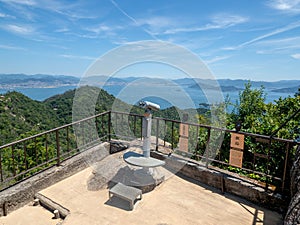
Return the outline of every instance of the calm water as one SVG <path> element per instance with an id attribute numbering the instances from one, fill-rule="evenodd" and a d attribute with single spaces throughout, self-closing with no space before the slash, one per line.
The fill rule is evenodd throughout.
<path id="1" fill-rule="evenodd" d="M 0 93 L 2 94 L 7 92 L 10 91 L 16 91 L 21 93 L 25 95 L 34 100 L 41 101 L 43 101 L 48 98 L 58 94 L 61 94 L 69 90 L 74 89 L 77 87 L 75 86 L 61 86 L 63 87 L 47 88 L 23 88 L 5 89 L 0 89 Z"/>
<path id="2" fill-rule="evenodd" d="M 206 96 L 209 96 L 209 98 L 214 100 L 220 103 L 219 96 L 214 99 L 214 96 L 217 96 L 217 93 L 212 90 L 206 92 L 206 95 L 202 92 L 196 89 L 190 88 L 185 88 L 182 90 L 173 89 L 169 87 L 162 89 L 156 90 L 151 88 L 153 94 L 145 95 L 138 95 L 146 90 L 141 87 L 136 87 L 125 91 L 127 92 L 122 94 L 123 86 L 104 86 L 103 88 L 109 93 L 117 97 L 126 102 L 131 104 L 135 104 L 141 100 L 145 100 L 152 101 L 160 105 L 162 109 L 175 105 L 180 108 L 190 108 L 191 104 L 183 97 L 182 98 L 179 96 L 188 96 L 193 103 L 194 107 L 198 107 L 200 103 L 207 103 L 208 101 Z M 20 92 L 34 100 L 43 101 L 48 98 L 58 94 L 61 94 L 69 90 L 76 88 L 76 86 L 63 86 L 65 87 L 45 88 L 26 88 L 4 89 L 0 89 L 0 93 L 4 93 L 14 90 Z M 266 89 L 265 92 L 267 93 L 266 102 L 272 102 L 282 97 L 294 96 L 294 93 L 283 93 L 271 92 Z M 223 92 L 224 97 L 228 94 L 230 98 L 231 102 L 237 102 L 239 91 L 233 91 L 231 92 Z"/>
<path id="3" fill-rule="evenodd" d="M 170 107 L 174 105 L 182 109 L 191 108 L 191 104 L 185 99 L 187 98 L 181 97 L 182 93 L 175 89 L 169 88 L 159 89 L 159 91 L 152 91 L 158 94 L 153 96 L 142 98 L 142 94 L 139 100 L 143 99 L 144 100 L 152 101 L 160 105 L 162 109 Z M 220 94 L 213 90 L 209 90 L 204 94 L 203 92 L 193 88 L 183 88 L 183 93 L 188 95 L 188 98 L 191 98 L 194 107 L 193 108 L 198 107 L 200 103 L 208 103 L 208 97 L 211 101 L 212 99 L 211 103 L 215 102 L 219 102 L 223 100 L 222 98 L 220 101 Z M 123 88 L 119 86 L 109 86 L 104 88 L 107 92 L 113 95 L 130 104 L 135 104 L 139 101 L 134 100 L 140 91 L 142 92 L 144 91 L 143 87 L 137 87 L 126 92 L 126 95 L 121 95 L 120 92 Z M 284 98 L 290 96 L 294 96 L 295 93 L 284 93 L 272 92 L 265 89 L 266 97 L 266 103 L 272 102 L 279 99 L 280 97 Z M 226 98 L 227 94 L 231 102 L 235 104 L 238 99 L 239 95 L 239 91 L 232 91 L 228 92 L 223 92 L 221 97 Z M 172 100 L 176 100 L 176 104 L 171 104 Z M 171 97 L 167 96 L 171 95 Z"/>

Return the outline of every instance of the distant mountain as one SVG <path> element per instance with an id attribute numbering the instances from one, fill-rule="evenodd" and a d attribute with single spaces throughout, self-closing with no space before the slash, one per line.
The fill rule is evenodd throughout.
<path id="1" fill-rule="evenodd" d="M 223 92 L 240 91 L 244 89 L 245 84 L 249 82 L 249 80 L 237 79 L 238 80 L 224 79 L 213 80 L 205 79 L 197 79 L 186 78 L 182 79 L 178 79 L 173 81 L 180 85 L 185 86 L 192 88 L 199 88 L 199 83 L 201 87 L 201 88 L 212 89 L 210 90 L 216 89 L 217 91 L 218 86 L 219 84 L 219 86 Z M 253 88 L 259 88 L 262 86 L 269 91 L 275 92 L 286 93 L 295 93 L 300 85 L 300 80 L 283 80 L 279 81 L 272 82 L 262 81 L 251 81 L 251 84 Z"/>
<path id="2" fill-rule="evenodd" d="M 79 80 L 82 86 L 86 85 L 98 87 L 107 87 L 111 86 L 120 90 L 129 84 L 136 85 L 145 85 L 149 86 L 154 85 L 174 86 L 178 85 L 184 88 L 199 88 L 199 83 L 202 89 L 216 90 L 220 87 L 223 92 L 229 92 L 240 91 L 244 89 L 244 85 L 250 80 L 242 79 L 238 79 L 234 80 L 230 79 L 220 79 L 216 80 L 195 78 L 186 78 L 169 80 L 156 78 L 140 77 L 111 77 L 100 75 L 98 75 L 80 78 L 72 76 L 37 74 L 33 75 L 17 74 L 0 74 L 0 89 L 29 88 L 59 87 L 62 86 L 78 86 Z M 259 88 L 262 86 L 268 91 L 282 93 L 295 93 L 300 85 L 300 80 L 282 80 L 280 81 L 271 82 L 263 81 L 251 81 L 252 87 L 255 88 Z"/>
<path id="3" fill-rule="evenodd" d="M 28 88 L 41 87 L 53 87 L 66 86 L 75 85 L 79 82 L 79 78 L 71 76 L 59 75 L 50 75 L 38 74 L 34 75 L 16 74 L 0 74 L 0 88 L 7 88 L 24 87 Z"/>
<path id="4" fill-rule="evenodd" d="M 220 86 L 222 91 L 225 92 L 240 91 L 245 90 L 243 88 L 239 88 L 234 86 Z"/>
<path id="5" fill-rule="evenodd" d="M 300 86 L 300 80 L 283 80 L 279 81 L 275 81 L 271 82 L 263 81 L 251 81 L 252 87 L 257 88 L 261 87 L 262 86 L 269 90 L 295 87 L 296 85 Z M 239 79 L 235 80 L 227 79 L 219 79 L 218 81 L 221 87 L 222 86 L 234 86 L 238 88 L 244 88 L 244 84 L 248 82 L 250 80 L 245 80 Z"/>
<path id="6" fill-rule="evenodd" d="M 272 92 L 287 93 L 296 93 L 300 87 L 300 86 L 296 86 L 294 87 L 286 88 L 282 88 L 271 90 Z"/>

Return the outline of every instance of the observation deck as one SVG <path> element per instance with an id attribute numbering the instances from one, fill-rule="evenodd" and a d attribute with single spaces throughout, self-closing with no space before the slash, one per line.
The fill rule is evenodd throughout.
<path id="1" fill-rule="evenodd" d="M 154 190 L 143 195 L 143 199 L 136 202 L 133 210 L 131 210 L 127 202 L 114 196 L 109 202 L 108 193 L 108 189 L 111 185 L 110 181 L 118 182 L 118 172 L 134 168 L 129 166 L 122 158 L 123 151 L 115 154 L 107 156 L 97 163 L 38 192 L 36 196 L 41 199 L 46 199 L 53 204 L 52 212 L 57 204 L 67 211 L 67 216 L 63 219 L 53 219 L 53 214 L 40 206 L 32 206 L 32 202 L 4 217 L 0 217 L 0 223 L 7 225 L 23 224 L 38 225 L 41 220 L 46 225 L 54 225 L 59 222 L 64 225 L 78 225 L 87 224 L 91 225 L 106 224 L 114 224 L 118 225 L 131 224 L 143 224 L 147 225 L 160 224 L 228 224 L 232 225 L 251 224 L 282 224 L 281 215 L 277 212 L 256 205 L 244 199 L 228 193 L 222 193 L 220 189 L 211 187 L 188 177 L 182 174 L 175 175 L 165 168 L 160 168 L 160 173 L 164 174 L 166 178 L 164 182 L 155 188 Z M 103 147 L 97 146 L 93 148 L 103 149 Z M 137 149 L 128 149 L 134 151 Z"/>
<path id="2" fill-rule="evenodd" d="M 207 142 L 213 133 L 221 132 L 225 133 L 225 138 L 236 131 L 199 124 L 185 123 L 189 125 L 189 148 L 184 150 L 180 148 L 178 138 L 175 134 L 180 132 L 181 121 L 158 118 L 153 118 L 154 133 L 151 137 L 151 153 L 152 163 L 161 162 L 155 170 L 164 175 L 165 181 L 159 185 L 152 191 L 143 195 L 143 200 L 136 203 L 133 212 L 127 208 L 127 202 L 114 198 L 108 203 L 108 190 L 114 183 L 129 181 L 135 170 L 140 169 L 139 162 L 130 163 L 130 155 L 141 155 L 141 130 L 138 124 L 142 116 L 117 112 L 106 112 L 18 141 L 0 146 L 0 179 L 1 183 L 0 210 L 0 224 L 10 225 L 19 223 L 32 225 L 42 220 L 44 225 L 60 223 L 65 224 L 155 224 L 282 224 L 281 208 L 288 205 L 283 195 L 289 191 L 288 172 L 289 155 L 295 146 L 300 146 L 299 142 L 268 136 L 239 132 L 255 142 L 260 149 L 270 143 L 270 147 L 282 145 L 283 156 L 280 160 L 280 166 L 269 164 L 268 170 L 271 174 L 255 170 L 253 162 L 259 158 L 263 166 L 271 156 L 264 153 L 255 153 L 247 155 L 241 168 L 231 171 L 226 170 L 230 165 L 228 164 L 230 147 L 226 145 L 213 160 L 209 153 L 203 153 Z M 34 197 L 46 200 L 51 205 L 46 208 L 54 209 L 60 208 L 61 218 L 52 220 L 52 213 L 39 206 L 32 207 Z M 113 138 L 128 144 L 129 148 L 110 155 L 110 143 Z M 242 171 L 246 173 L 259 175 L 266 180 L 263 183 L 244 175 L 238 174 L 232 171 Z M 98 135 L 95 139 L 90 133 L 90 124 L 96 124 Z M 74 127 L 78 127 L 83 131 L 79 134 L 75 134 Z M 71 139 L 76 136 L 77 144 Z M 128 135 L 128 130 L 132 132 L 132 136 Z M 3 158 L 9 156 L 9 161 Z M 36 146 L 45 146 L 40 149 Z M 260 206 L 265 205 L 268 209 Z"/>

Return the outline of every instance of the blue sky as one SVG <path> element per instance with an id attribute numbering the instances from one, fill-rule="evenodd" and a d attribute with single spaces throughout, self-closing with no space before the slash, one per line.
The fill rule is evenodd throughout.
<path id="1" fill-rule="evenodd" d="M 81 76 L 96 59 L 110 50 L 124 44 L 136 41 L 149 40 L 158 40 L 167 41 L 185 47 L 200 57 L 208 66 L 217 78 L 264 80 L 300 79 L 300 0 L 167 0 L 155 0 L 151 1 L 141 0 L 87 0 L 68 1 L 60 0 L 0 0 L 0 73 L 51 74 L 57 74 Z M 138 71 L 141 76 L 144 71 Z"/>

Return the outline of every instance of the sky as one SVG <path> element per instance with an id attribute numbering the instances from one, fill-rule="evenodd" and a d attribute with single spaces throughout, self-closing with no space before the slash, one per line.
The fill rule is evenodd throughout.
<path id="1" fill-rule="evenodd" d="M 137 41 L 152 40 L 164 41 L 184 47 L 199 57 L 218 79 L 243 79 L 273 81 L 278 80 L 300 80 L 300 0 L 161 0 L 148 1 L 144 0 L 7 0 L 0 0 L 0 73 L 48 74 L 82 76 L 92 63 L 99 57 L 120 46 Z M 128 76 L 133 75 L 143 76 L 145 72 L 152 69 L 158 71 L 163 68 L 148 66 L 142 68 L 127 70 Z"/>

